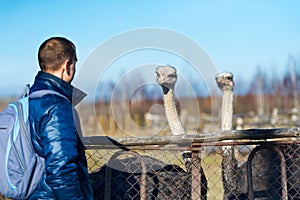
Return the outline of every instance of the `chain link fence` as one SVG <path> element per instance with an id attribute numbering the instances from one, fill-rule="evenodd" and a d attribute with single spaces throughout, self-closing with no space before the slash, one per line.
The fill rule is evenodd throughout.
<path id="1" fill-rule="evenodd" d="M 129 138 L 87 137 L 83 140 L 87 147 L 87 158 L 91 181 L 96 199 L 129 200 L 171 200 L 238 199 L 300 199 L 300 129 L 257 129 L 238 131 L 226 131 L 208 134 L 204 134 L 177 136 L 171 136 L 144 138 Z M 0 195 L 0 200 L 5 198 Z"/>
<path id="2" fill-rule="evenodd" d="M 230 131 L 204 135 L 195 135 L 164 137 L 140 138 L 117 138 L 113 140 L 107 137 L 96 137 L 86 138 L 85 142 L 88 148 L 87 156 L 91 180 L 96 199 L 152 199 L 168 200 L 203 199 L 300 199 L 300 141 L 298 129 L 270 129 L 266 130 Z"/>

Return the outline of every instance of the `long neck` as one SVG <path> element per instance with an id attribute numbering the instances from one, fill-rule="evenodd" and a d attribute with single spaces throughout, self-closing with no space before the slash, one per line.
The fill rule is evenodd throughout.
<path id="1" fill-rule="evenodd" d="M 234 147 L 232 146 L 222 146 L 222 174 L 224 190 L 224 195 L 226 196 L 231 193 L 236 194 L 238 194 L 241 190 L 242 192 L 241 180 L 241 176 L 242 172 L 238 166 L 238 162 L 236 158 L 235 159 Z M 226 90 L 222 90 L 223 94 L 222 103 L 222 130 L 231 130 L 232 128 L 233 104 L 233 91 L 230 89 L 224 89 Z M 227 200 L 227 197 L 223 198 Z"/>
<path id="2" fill-rule="evenodd" d="M 169 89 L 169 91 L 165 93 L 163 98 L 164 100 L 165 113 L 166 113 L 167 120 L 173 135 L 176 135 L 185 134 L 185 131 L 183 127 L 177 112 L 175 100 L 174 95 L 174 91 L 173 89 Z"/>
<path id="3" fill-rule="evenodd" d="M 233 106 L 233 94 L 232 90 L 223 90 L 222 107 L 222 130 L 231 130 L 232 128 L 232 124 Z"/>

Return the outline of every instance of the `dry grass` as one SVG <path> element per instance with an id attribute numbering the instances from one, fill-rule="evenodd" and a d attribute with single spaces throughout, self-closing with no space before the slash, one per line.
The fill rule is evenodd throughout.
<path id="1" fill-rule="evenodd" d="M 221 167 L 221 162 L 222 158 L 220 154 L 214 153 L 215 154 L 210 154 L 202 158 L 201 162 L 203 169 L 208 181 L 208 200 L 218 199 L 223 199 L 223 190 L 222 179 L 221 172 L 222 174 Z"/>

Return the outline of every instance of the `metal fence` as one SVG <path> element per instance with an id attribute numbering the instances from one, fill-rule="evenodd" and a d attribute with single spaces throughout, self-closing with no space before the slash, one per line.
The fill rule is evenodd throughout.
<path id="1" fill-rule="evenodd" d="M 295 128 L 291 129 L 260 129 L 223 131 L 206 134 L 171 136 L 157 136 L 146 138 L 113 138 L 101 136 L 91 137 L 85 137 L 84 142 L 87 148 L 87 158 L 95 199 L 130 200 L 172 200 L 237 199 L 300 199 L 300 129 Z"/>
<path id="2" fill-rule="evenodd" d="M 300 199 L 300 129 L 294 128 L 292 129 L 258 129 L 235 131 L 224 131 L 206 134 L 141 138 L 86 137 L 84 141 L 88 149 L 87 156 L 90 175 L 96 199 L 158 199 L 162 200 L 207 199 Z"/>

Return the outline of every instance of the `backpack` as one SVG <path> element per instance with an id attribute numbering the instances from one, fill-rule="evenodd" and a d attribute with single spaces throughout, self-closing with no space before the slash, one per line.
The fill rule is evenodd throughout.
<path id="1" fill-rule="evenodd" d="M 4 195 L 5 197 L 15 199 L 26 199 L 34 192 L 41 181 L 44 174 L 44 159 L 38 155 L 35 151 L 32 143 L 29 122 L 29 99 L 35 98 L 39 98 L 47 94 L 53 94 L 61 96 L 65 98 L 64 96 L 54 91 L 48 90 L 40 90 L 28 95 L 29 91 L 18 100 L 9 104 L 0 114 L 0 193 Z"/>

